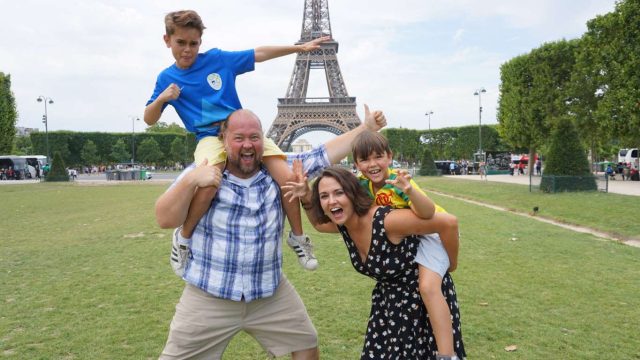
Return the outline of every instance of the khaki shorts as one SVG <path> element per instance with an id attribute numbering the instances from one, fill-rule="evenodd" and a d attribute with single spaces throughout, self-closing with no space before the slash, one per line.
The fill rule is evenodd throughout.
<path id="1" fill-rule="evenodd" d="M 211 165 L 226 162 L 226 154 L 223 142 L 218 139 L 220 138 L 213 136 L 208 136 L 201 139 L 197 145 L 194 154 L 194 158 L 196 166 L 200 165 L 205 158 L 208 160 L 208 164 Z M 286 155 L 282 151 L 270 138 L 264 137 L 264 149 L 263 156 L 279 156 L 286 161 Z"/>
<path id="2" fill-rule="evenodd" d="M 160 359 L 221 359 L 223 352 L 230 341 L 239 331 L 244 331 L 254 337 L 271 356 L 282 356 L 296 351 L 317 348 L 317 333 L 297 292 L 283 275 L 279 286 L 273 296 L 252 301 L 248 303 L 217 298 L 192 285 L 187 284 L 177 305 L 175 314 L 171 323 L 168 339 Z"/>

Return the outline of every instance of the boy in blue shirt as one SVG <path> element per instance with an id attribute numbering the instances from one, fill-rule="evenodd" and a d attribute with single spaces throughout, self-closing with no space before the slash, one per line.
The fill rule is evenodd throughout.
<path id="1" fill-rule="evenodd" d="M 149 125 L 156 124 L 167 105 L 172 104 L 188 131 L 195 133 L 198 143 L 194 154 L 195 162 L 200 166 L 216 166 L 219 170 L 218 177 L 224 168 L 226 157 L 222 143 L 217 137 L 221 123 L 234 111 L 242 107 L 235 87 L 235 77 L 246 72 L 253 71 L 255 63 L 298 52 L 306 52 L 321 48 L 320 44 L 330 38 L 322 37 L 300 45 L 284 46 L 265 46 L 250 50 L 229 52 L 214 48 L 199 54 L 204 25 L 199 15 L 193 10 L 170 12 L 165 18 L 166 33 L 164 39 L 176 62 L 158 75 L 154 91 L 145 108 L 144 121 Z M 189 251 L 190 238 L 197 223 L 208 209 L 217 189 L 211 186 L 197 189 L 182 226 L 174 231 L 172 265 L 180 267 Z M 309 239 L 303 232 L 299 204 L 284 202 L 291 229 L 287 243 L 297 253 L 299 262 L 306 270 L 315 270 L 318 264 Z M 268 138 L 264 138 L 264 164 L 280 186 L 295 177 L 287 164 L 285 154 Z M 244 149 L 248 155 L 257 152 L 253 145 L 256 139 L 233 139 L 245 142 Z"/>

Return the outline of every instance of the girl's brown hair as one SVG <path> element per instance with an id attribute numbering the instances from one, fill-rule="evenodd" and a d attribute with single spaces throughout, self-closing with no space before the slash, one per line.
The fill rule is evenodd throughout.
<path id="1" fill-rule="evenodd" d="M 320 204 L 319 191 L 319 183 L 321 179 L 328 177 L 335 179 L 341 186 L 346 195 L 351 201 L 354 207 L 354 211 L 359 216 L 366 215 L 372 204 L 372 200 L 369 196 L 366 191 L 359 183 L 357 178 L 349 171 L 343 168 L 336 166 L 332 166 L 325 169 L 315 181 L 312 187 L 311 212 L 313 217 L 320 223 L 327 223 L 331 221 L 324 213 Z"/>

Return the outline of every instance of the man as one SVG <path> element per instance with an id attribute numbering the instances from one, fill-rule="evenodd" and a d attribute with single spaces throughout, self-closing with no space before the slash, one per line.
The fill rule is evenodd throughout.
<path id="1" fill-rule="evenodd" d="M 316 331 L 298 294 L 282 273 L 282 251 L 283 211 L 279 187 L 261 165 L 263 150 L 263 132 L 258 117 L 249 110 L 236 110 L 222 126 L 220 136 L 227 154 L 227 165 L 222 175 L 216 166 L 208 166 L 205 159 L 198 167 L 186 169 L 168 191 L 159 198 L 156 204 L 156 218 L 162 228 L 171 228 L 183 223 L 196 187 L 217 186 L 219 190 L 208 211 L 195 228 L 190 246 L 191 252 L 183 277 L 187 283 L 171 323 L 169 334 L 161 359 L 193 358 L 220 359 L 229 341 L 240 331 L 249 332 L 271 355 L 281 356 L 291 353 L 292 359 L 317 359 L 319 355 Z M 365 105 L 365 123 L 313 150 L 296 156 L 302 160 L 306 171 L 311 175 L 349 154 L 352 139 L 366 129 L 377 131 L 386 124 L 382 112 L 370 113 Z"/>

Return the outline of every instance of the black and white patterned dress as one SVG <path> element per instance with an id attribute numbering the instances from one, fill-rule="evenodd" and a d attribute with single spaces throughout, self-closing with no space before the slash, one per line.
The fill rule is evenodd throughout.
<path id="1" fill-rule="evenodd" d="M 375 211 L 372 233 L 371 245 L 364 264 L 356 246 L 345 227 L 338 226 L 350 254 L 352 264 L 359 273 L 371 277 L 377 281 L 372 293 L 372 305 L 361 359 L 436 359 L 436 344 L 426 310 L 418 289 L 418 265 L 414 260 L 420 239 L 415 236 L 406 237 L 400 244 L 395 245 L 388 240 L 384 227 L 384 218 L 392 209 L 388 207 L 381 207 Z M 455 289 L 452 279 L 448 272 L 443 279 L 442 290 L 453 317 L 454 349 L 459 358 L 466 358 L 460 330 L 460 316 Z"/>

